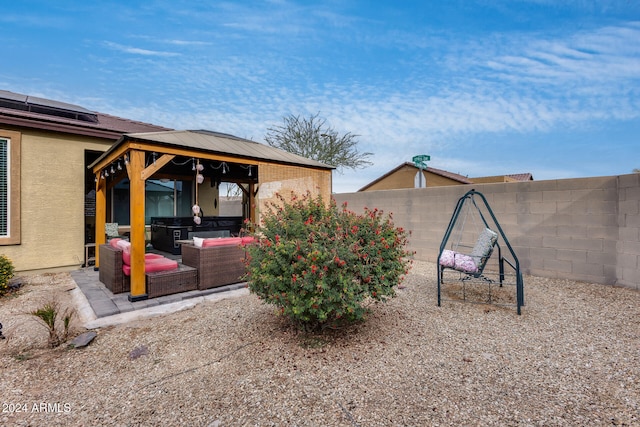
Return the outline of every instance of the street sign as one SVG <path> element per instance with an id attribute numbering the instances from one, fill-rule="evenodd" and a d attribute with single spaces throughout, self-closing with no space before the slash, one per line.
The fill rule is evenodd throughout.
<path id="1" fill-rule="evenodd" d="M 430 155 L 426 155 L 422 154 L 424 155 L 417 155 L 412 158 L 413 163 L 414 161 L 415 166 L 421 169 L 426 169 L 427 167 L 425 162 L 430 160 Z"/>
<path id="2" fill-rule="evenodd" d="M 415 155 L 412 159 L 416 167 L 420 169 L 416 175 L 414 179 L 414 188 L 426 188 L 426 177 L 424 177 L 422 170 L 427 168 L 426 161 L 430 161 L 430 156 L 423 154 L 421 155 Z"/>

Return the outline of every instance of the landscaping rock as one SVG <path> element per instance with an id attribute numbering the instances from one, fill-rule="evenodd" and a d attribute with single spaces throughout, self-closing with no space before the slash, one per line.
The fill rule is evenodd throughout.
<path id="1" fill-rule="evenodd" d="M 14 277 L 9 280 L 8 285 L 8 289 L 11 291 L 15 291 L 19 289 L 22 285 L 23 281 L 22 277 Z"/>
<path id="2" fill-rule="evenodd" d="M 97 335 L 96 331 L 88 331 L 74 338 L 69 345 L 70 347 L 77 348 L 81 348 L 85 347 L 90 344 Z"/>

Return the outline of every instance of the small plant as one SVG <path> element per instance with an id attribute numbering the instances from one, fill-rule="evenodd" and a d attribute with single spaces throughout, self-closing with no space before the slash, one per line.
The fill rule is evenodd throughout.
<path id="1" fill-rule="evenodd" d="M 66 341 L 69 336 L 71 320 L 74 312 L 68 309 L 61 313 L 59 306 L 56 302 L 49 302 L 40 308 L 29 313 L 34 316 L 48 329 L 49 335 L 48 344 L 49 348 L 54 348 Z M 60 320 L 62 321 L 62 330 L 60 333 L 58 325 Z"/>
<path id="2" fill-rule="evenodd" d="M 30 360 L 33 356 L 32 354 L 28 353 L 18 353 L 12 356 L 18 361 L 23 361 Z"/>
<path id="3" fill-rule="evenodd" d="M 14 277 L 14 267 L 12 261 L 4 255 L 0 255 L 0 296 L 6 293 L 9 288 L 9 283 L 10 279 Z"/>
<path id="4" fill-rule="evenodd" d="M 382 211 L 366 209 L 362 216 L 347 210 L 346 205 L 339 209 L 333 199 L 327 205 L 320 196 L 313 199 L 309 193 L 300 199 L 293 195 L 290 203 L 280 196 L 280 204 L 270 204 L 268 212 L 263 215 L 263 224 L 254 232 L 259 244 L 248 246 L 247 277 L 249 289 L 266 303 L 276 305 L 279 313 L 289 318 L 304 331 L 316 331 L 364 319 L 368 302 L 383 301 L 395 296 L 395 286 L 400 284 L 408 270 L 410 252 L 405 249 L 407 242 L 407 232 L 394 226 L 390 216 L 384 216 Z"/>

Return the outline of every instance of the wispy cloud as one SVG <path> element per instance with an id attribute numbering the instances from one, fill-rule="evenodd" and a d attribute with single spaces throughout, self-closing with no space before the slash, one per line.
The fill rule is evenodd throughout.
<path id="1" fill-rule="evenodd" d="M 110 49 L 134 55 L 150 56 L 165 57 L 169 57 L 178 56 L 181 54 L 174 52 L 160 51 L 152 50 L 129 46 L 121 45 L 122 44 L 106 41 L 105 40 L 104 45 Z"/>
<path id="2" fill-rule="evenodd" d="M 220 2 L 204 10 L 184 9 L 177 14 L 211 24 L 196 32 L 174 33 L 180 36 L 128 35 L 126 41 L 103 43 L 111 50 L 137 56 L 157 58 L 152 69 L 132 60 L 123 66 L 114 59 L 109 60 L 109 93 L 123 91 L 116 104 L 105 99 L 104 106 L 91 106 L 106 112 L 183 129 L 210 128 L 261 142 L 268 127 L 280 122 L 283 115 L 321 113 L 337 131 L 359 134 L 363 151 L 373 151 L 375 166 L 365 171 L 345 172 L 341 179 L 358 188 L 418 153 L 437 154 L 434 166 L 473 176 L 496 174 L 490 152 L 492 140 L 510 139 L 516 142 L 559 131 L 588 129 L 600 122 L 640 119 L 640 22 L 629 22 L 599 27 L 587 26 L 572 32 L 563 27 L 551 32 L 516 31 L 469 33 L 459 29 L 410 31 L 376 22 L 370 17 L 353 17 L 344 10 L 311 9 L 303 4 L 278 0 L 260 4 Z M 537 177 L 575 175 L 578 169 L 539 165 Z M 135 76 L 136 86 L 145 90 L 139 96 L 127 98 L 129 87 L 112 80 L 113 75 Z M 509 164 L 511 173 L 527 171 L 525 162 Z M 487 153 L 473 157 L 479 141 L 485 142 Z M 356 44 L 356 49 L 340 51 L 344 39 Z M 162 57 L 180 56 L 180 61 L 162 61 Z"/>

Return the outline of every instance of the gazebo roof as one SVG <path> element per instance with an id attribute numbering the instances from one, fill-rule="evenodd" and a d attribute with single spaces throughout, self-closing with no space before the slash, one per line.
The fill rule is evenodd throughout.
<path id="1" fill-rule="evenodd" d="M 190 151 L 231 156 L 241 159 L 264 160 L 270 162 L 325 169 L 335 169 L 335 167 L 282 150 L 274 147 L 227 134 L 204 130 L 177 130 L 171 131 L 136 133 L 125 134 L 93 163 L 90 168 L 99 163 L 124 144 L 138 142 L 184 149 Z"/>

